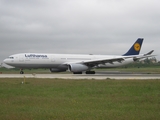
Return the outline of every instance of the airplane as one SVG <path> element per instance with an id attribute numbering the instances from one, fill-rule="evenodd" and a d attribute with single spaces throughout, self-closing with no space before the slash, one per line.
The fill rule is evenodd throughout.
<path id="1" fill-rule="evenodd" d="M 152 54 L 154 50 L 151 51 L 145 54 L 139 54 L 142 46 L 143 40 L 143 38 L 138 38 L 136 41 L 126 53 L 122 55 L 103 55 L 83 54 L 56 54 L 36 53 L 25 53 L 15 54 L 10 56 L 3 61 L 5 64 L 18 68 L 20 68 L 20 74 L 24 74 L 23 69 L 45 68 L 51 69 L 49 70 L 52 72 L 63 72 L 69 70 L 75 74 L 81 74 L 84 72 L 86 72 L 86 74 L 96 74 L 94 73 L 96 72 L 91 69 L 100 68 L 104 68 L 117 67 L 131 63 L 141 59 L 151 57 L 156 55 L 150 55 Z"/>

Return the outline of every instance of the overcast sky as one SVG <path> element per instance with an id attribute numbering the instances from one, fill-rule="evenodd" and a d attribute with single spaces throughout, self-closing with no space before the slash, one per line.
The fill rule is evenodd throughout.
<path id="1" fill-rule="evenodd" d="M 119 55 L 124 54 L 128 50 L 138 37 L 144 38 L 144 42 L 140 53 L 146 53 L 153 49 L 155 50 L 154 54 L 159 55 L 160 51 L 160 0 L 0 0 L 0 62 L 11 54 L 28 52 L 47 53 L 67 53 L 98 54 L 112 54 Z M 159 56 L 156 57 L 160 60 Z"/>

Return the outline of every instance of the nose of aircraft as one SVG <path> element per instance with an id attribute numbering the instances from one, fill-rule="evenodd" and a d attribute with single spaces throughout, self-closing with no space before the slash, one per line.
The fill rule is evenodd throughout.
<path id="1" fill-rule="evenodd" d="M 3 61 L 5 64 L 6 60 L 6 59 L 4 59 Z"/>
<path id="2" fill-rule="evenodd" d="M 5 59 L 4 58 L 3 63 L 7 63 L 6 64 L 9 62 L 7 61 L 9 60 Z"/>

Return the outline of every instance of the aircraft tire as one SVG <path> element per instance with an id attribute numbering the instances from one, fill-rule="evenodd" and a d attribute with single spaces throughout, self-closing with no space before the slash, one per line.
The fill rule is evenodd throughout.
<path id="1" fill-rule="evenodd" d="M 24 74 L 24 72 L 22 71 L 20 71 L 20 74 Z"/>
<path id="2" fill-rule="evenodd" d="M 95 71 L 86 71 L 86 74 L 95 74 Z"/>
<path id="3" fill-rule="evenodd" d="M 82 74 L 82 72 L 75 72 L 72 74 Z"/>

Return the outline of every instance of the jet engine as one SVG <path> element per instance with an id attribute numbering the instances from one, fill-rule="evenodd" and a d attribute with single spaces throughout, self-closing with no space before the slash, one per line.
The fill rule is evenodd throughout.
<path id="1" fill-rule="evenodd" d="M 69 70 L 72 72 L 76 73 L 84 71 L 87 71 L 89 69 L 88 66 L 87 66 L 83 64 L 70 64 L 69 66 Z"/>

